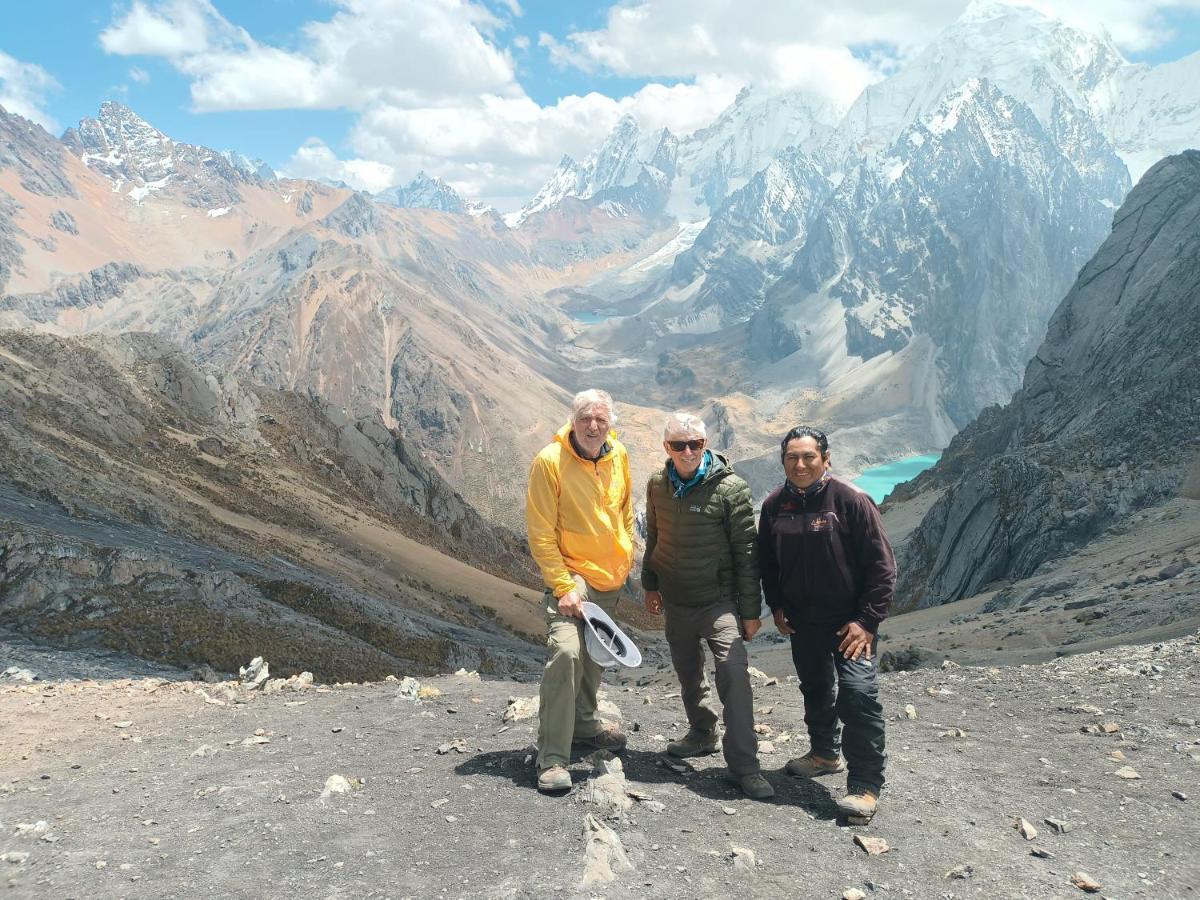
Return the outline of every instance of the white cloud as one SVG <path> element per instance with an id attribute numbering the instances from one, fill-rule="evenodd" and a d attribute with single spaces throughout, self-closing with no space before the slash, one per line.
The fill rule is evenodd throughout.
<path id="1" fill-rule="evenodd" d="M 129 78 L 136 83 L 143 84 L 149 83 L 151 79 L 149 72 L 137 66 L 132 66 L 128 73 Z"/>
<path id="2" fill-rule="evenodd" d="M 1093 31 L 1105 30 L 1119 47 L 1130 52 L 1145 51 L 1161 45 L 1174 36 L 1162 14 L 1172 10 L 1200 10 L 1200 0 L 1025 0 L 1018 5 L 1028 5 L 1049 15 L 1053 15 L 1078 28 Z"/>
<path id="3" fill-rule="evenodd" d="M 280 169 L 280 173 L 288 177 L 314 179 L 326 179 L 345 183 L 354 189 L 378 192 L 394 184 L 396 180 L 395 170 L 389 165 L 370 160 L 360 159 L 340 160 L 330 148 L 318 139 L 310 137 Z"/>
<path id="4" fill-rule="evenodd" d="M 107 53 L 119 55 L 152 55 L 176 58 L 204 52 L 216 41 L 236 40 L 238 30 L 225 21 L 208 0 L 170 0 L 151 6 L 140 0 L 135 1 L 121 18 L 99 35 L 101 46 Z"/>
<path id="5" fill-rule="evenodd" d="M 822 0 L 757 0 L 750 15 L 744 7 L 721 0 L 634 0 L 610 7 L 603 28 L 573 32 L 560 41 L 545 35 L 542 41 L 558 64 L 634 77 L 693 77 L 702 73 L 719 74 L 758 83 L 819 85 L 835 78 L 872 76 L 887 66 L 887 59 L 876 56 L 855 70 L 847 59 L 847 48 L 880 45 L 891 48 L 891 57 L 908 57 L 959 16 L 967 5 L 963 0 L 847 0 L 834 6 Z M 1200 0 L 996 0 L 1009 5 L 1031 6 L 1091 32 L 1107 31 L 1119 46 L 1132 52 L 1153 47 L 1171 37 L 1161 15 L 1169 9 L 1200 9 Z M 835 95 L 847 91 L 837 88 L 825 91 Z"/>
<path id="6" fill-rule="evenodd" d="M 377 102 L 398 102 L 406 105 L 435 104 L 470 93 L 519 94 L 514 68 L 508 52 L 497 47 L 490 37 L 505 25 L 483 6 L 463 0 L 334 0 L 336 11 L 329 20 L 309 22 L 302 29 L 299 49 L 287 50 L 265 45 L 224 19 L 209 0 L 169 0 L 154 6 L 135 0 L 134 5 L 99 37 L 104 50 L 117 55 L 161 55 L 191 79 L 192 105 L 199 111 L 299 108 L 363 108 Z"/>
<path id="7" fill-rule="evenodd" d="M 49 93 L 61 88 L 58 83 L 42 66 L 22 62 L 0 50 L 0 105 L 9 112 L 17 114 L 34 122 L 53 132 L 57 132 L 59 127 L 57 123 L 44 108 Z"/>

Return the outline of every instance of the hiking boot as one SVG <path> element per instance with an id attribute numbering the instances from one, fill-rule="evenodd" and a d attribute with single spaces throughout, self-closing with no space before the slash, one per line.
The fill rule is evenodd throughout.
<path id="1" fill-rule="evenodd" d="M 627 738 L 616 724 L 605 724 L 596 734 L 588 736 L 576 736 L 572 739 L 574 744 L 598 750 L 605 750 L 616 753 L 626 749 Z"/>
<path id="2" fill-rule="evenodd" d="M 851 793 L 837 801 L 837 808 L 854 824 L 865 824 L 869 822 L 877 810 L 877 795 L 867 789 Z"/>
<path id="3" fill-rule="evenodd" d="M 690 728 L 686 735 L 680 740 L 668 743 L 666 750 L 669 755 L 679 758 L 696 757 L 716 753 L 720 749 L 719 734 L 715 731 L 703 731 L 696 728 Z"/>
<path id="4" fill-rule="evenodd" d="M 761 800 L 769 799 L 775 796 L 775 790 L 760 771 L 743 776 L 739 780 L 739 785 L 744 795 L 750 799 Z"/>
<path id="5" fill-rule="evenodd" d="M 820 756 L 811 751 L 801 757 L 788 761 L 785 768 L 788 774 L 799 777 L 812 778 L 827 774 L 832 774 L 844 771 L 846 765 L 840 756 L 830 758 Z"/>
<path id="6" fill-rule="evenodd" d="M 547 768 L 539 772 L 537 782 L 538 790 L 545 793 L 555 793 L 568 790 L 572 787 L 572 780 L 569 772 L 564 766 L 556 765 Z"/>

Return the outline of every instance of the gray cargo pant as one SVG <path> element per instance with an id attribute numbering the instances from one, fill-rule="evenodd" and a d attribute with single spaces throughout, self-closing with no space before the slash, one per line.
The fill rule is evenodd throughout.
<path id="1" fill-rule="evenodd" d="M 714 657 L 717 693 L 724 708 L 723 752 L 730 774 L 739 777 L 760 771 L 752 708 L 753 698 L 748 669 L 748 657 L 736 608 L 732 603 L 722 602 L 703 607 L 689 607 L 664 601 L 665 631 L 675 670 L 680 682 L 682 699 L 690 726 L 698 731 L 711 732 L 717 728 L 718 716 L 712 703 L 705 667 L 705 656 L 702 641 L 707 644 Z"/>
<path id="2" fill-rule="evenodd" d="M 539 772 L 556 765 L 569 765 L 572 739 L 596 735 L 604 726 L 597 714 L 597 694 L 604 668 L 592 660 L 585 647 L 583 619 L 560 615 L 554 594 L 548 590 L 543 593 L 548 632 L 547 643 L 550 655 L 544 669 L 540 690 L 537 768 Z M 573 575 L 581 600 L 595 603 L 611 616 L 615 610 L 622 589 L 601 592 L 589 586 L 580 575 Z"/>

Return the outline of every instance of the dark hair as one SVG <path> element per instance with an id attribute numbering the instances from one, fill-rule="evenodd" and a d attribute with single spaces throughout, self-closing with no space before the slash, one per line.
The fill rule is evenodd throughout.
<path id="1" fill-rule="evenodd" d="M 828 440 L 825 433 L 813 427 L 800 425 L 790 429 L 781 441 L 781 461 L 786 454 L 788 444 L 793 440 L 800 438 L 809 437 L 815 440 L 823 457 L 829 450 Z"/>

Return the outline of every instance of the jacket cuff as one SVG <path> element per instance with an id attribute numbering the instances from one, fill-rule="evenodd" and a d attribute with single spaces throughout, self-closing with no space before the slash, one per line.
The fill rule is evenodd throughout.
<path id="1" fill-rule="evenodd" d="M 859 614 L 853 621 L 857 623 L 873 635 L 877 633 L 881 620 L 875 618 L 864 614 Z"/>

